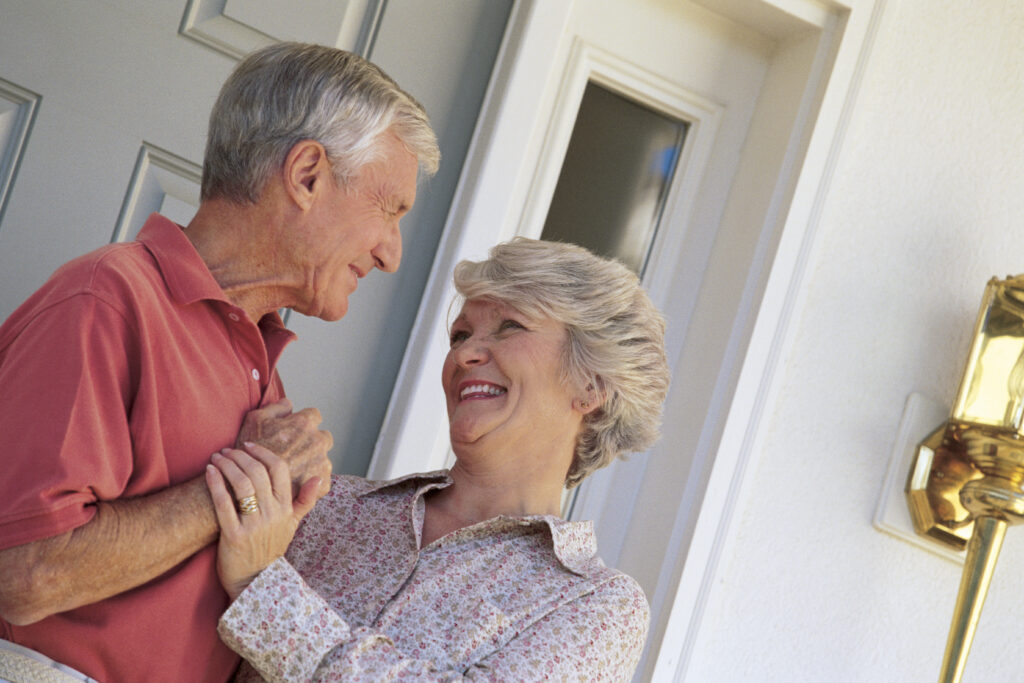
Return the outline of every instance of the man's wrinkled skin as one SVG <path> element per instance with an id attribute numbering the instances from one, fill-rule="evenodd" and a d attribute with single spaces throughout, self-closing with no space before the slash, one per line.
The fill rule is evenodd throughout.
<path id="1" fill-rule="evenodd" d="M 320 477 L 321 485 L 317 497 L 321 497 L 329 491 L 332 466 L 327 454 L 333 445 L 333 436 L 329 431 L 317 429 L 323 420 L 317 408 L 306 408 L 292 413 L 292 404 L 287 398 L 283 400 L 249 412 L 244 419 L 236 443 L 236 448 L 243 449 L 246 441 L 263 446 L 287 462 L 293 485 L 293 496 L 297 494 L 301 485 L 313 477 Z"/>

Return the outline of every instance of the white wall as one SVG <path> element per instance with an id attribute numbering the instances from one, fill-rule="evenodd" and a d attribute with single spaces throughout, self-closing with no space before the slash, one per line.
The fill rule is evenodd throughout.
<path id="1" fill-rule="evenodd" d="M 904 401 L 913 390 L 949 403 L 956 389 L 981 293 L 988 277 L 1024 271 L 1024 4 L 1018 0 L 888 0 L 825 205 L 799 311 L 764 419 L 757 447 L 688 672 L 690 681 L 925 681 L 937 678 L 961 567 L 876 530 L 871 524 Z M 1007 680 L 1020 674 L 1014 647 L 1024 635 L 1018 602 L 1024 591 L 1024 530 L 1010 529 L 966 671 L 965 681 Z"/>

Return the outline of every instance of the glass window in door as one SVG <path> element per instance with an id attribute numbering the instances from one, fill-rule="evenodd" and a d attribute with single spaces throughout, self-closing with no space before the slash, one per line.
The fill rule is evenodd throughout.
<path id="1" fill-rule="evenodd" d="M 665 202 L 687 130 L 687 123 L 662 114 L 590 81 L 586 87 L 542 233 L 541 239 L 577 243 L 603 256 L 618 259 L 638 274 L 642 274 Z"/>

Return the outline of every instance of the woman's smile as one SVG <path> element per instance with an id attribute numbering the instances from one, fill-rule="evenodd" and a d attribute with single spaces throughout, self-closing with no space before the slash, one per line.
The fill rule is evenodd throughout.
<path id="1" fill-rule="evenodd" d="M 490 399 L 507 394 L 507 389 L 501 386 L 488 382 L 476 380 L 468 380 L 460 383 L 458 389 L 458 393 L 459 401 Z"/>

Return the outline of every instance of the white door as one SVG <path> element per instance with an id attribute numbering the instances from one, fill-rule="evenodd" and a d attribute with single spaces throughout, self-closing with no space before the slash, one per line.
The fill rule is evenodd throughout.
<path id="1" fill-rule="evenodd" d="M 405 256 L 398 274 L 369 274 L 344 321 L 332 324 L 294 314 L 287 323 L 301 338 L 282 356 L 281 371 L 289 394 L 299 406 L 318 406 L 336 439 L 332 454 L 337 472 L 365 473 L 456 182 L 507 17 L 509 0 L 463 0 L 433 4 L 410 0 L 105 0 L 0 0 L 0 320 L 4 319 L 64 261 L 114 240 L 131 239 L 150 211 L 160 211 L 185 224 L 195 210 L 209 112 L 220 86 L 241 55 L 276 38 L 318 42 L 362 51 L 372 45 L 372 57 L 425 105 L 437 130 L 444 160 L 438 174 L 422 185 L 413 211 L 403 221 Z"/>
<path id="2" fill-rule="evenodd" d="M 380 4 L 374 0 L 306 2 L 301 13 L 279 0 L 110 0 L 103 2 L 55 0 L 0 0 L 0 317 L 2 321 L 61 263 L 109 242 L 133 239 L 149 214 L 157 210 L 181 224 L 188 224 L 198 205 L 202 157 L 209 111 L 221 84 L 242 54 L 278 39 L 297 39 L 359 49 L 367 44 Z"/>
<path id="3" fill-rule="evenodd" d="M 356 45 L 365 10 L 373 14 L 367 2 L 307 2 L 308 10 L 298 14 L 276 0 L 219 0 L 70 2 L 55 0 L 1 0 L 0 5 L 0 205 L 0 318 L 4 318 L 64 261 L 113 240 L 132 239 L 150 211 L 162 211 L 179 222 L 188 222 L 198 203 L 198 183 L 209 110 L 221 84 L 239 55 L 279 37 Z"/>
<path id="4" fill-rule="evenodd" d="M 848 34 L 849 7 L 812 0 L 518 0 L 480 122 L 370 470 L 371 477 L 387 477 L 444 466 L 451 460 L 438 370 L 448 347 L 444 326 L 452 291 L 449 275 L 458 259 L 481 259 L 492 244 L 516 235 L 541 236 L 588 82 L 687 125 L 685 137 L 652 241 L 643 280 L 669 322 L 667 345 L 674 378 L 667 405 L 663 439 L 651 452 L 597 473 L 582 485 L 571 516 L 596 519 L 602 557 L 639 579 L 652 602 L 652 633 L 638 677 L 673 675 L 692 637 L 685 623 L 672 634 L 666 629 L 670 616 L 685 621 L 677 590 L 711 473 L 720 458 L 718 452 L 744 361 L 752 367 L 747 351 L 798 188 L 801 170 L 821 171 L 820 159 L 806 160 L 844 35 L 851 35 L 856 58 L 863 38 L 863 22 Z M 714 530 L 723 510 L 713 509 L 704 524 Z M 845 72 L 834 87 L 845 97 L 849 75 Z M 697 560 L 713 570 L 714 551 Z"/>

